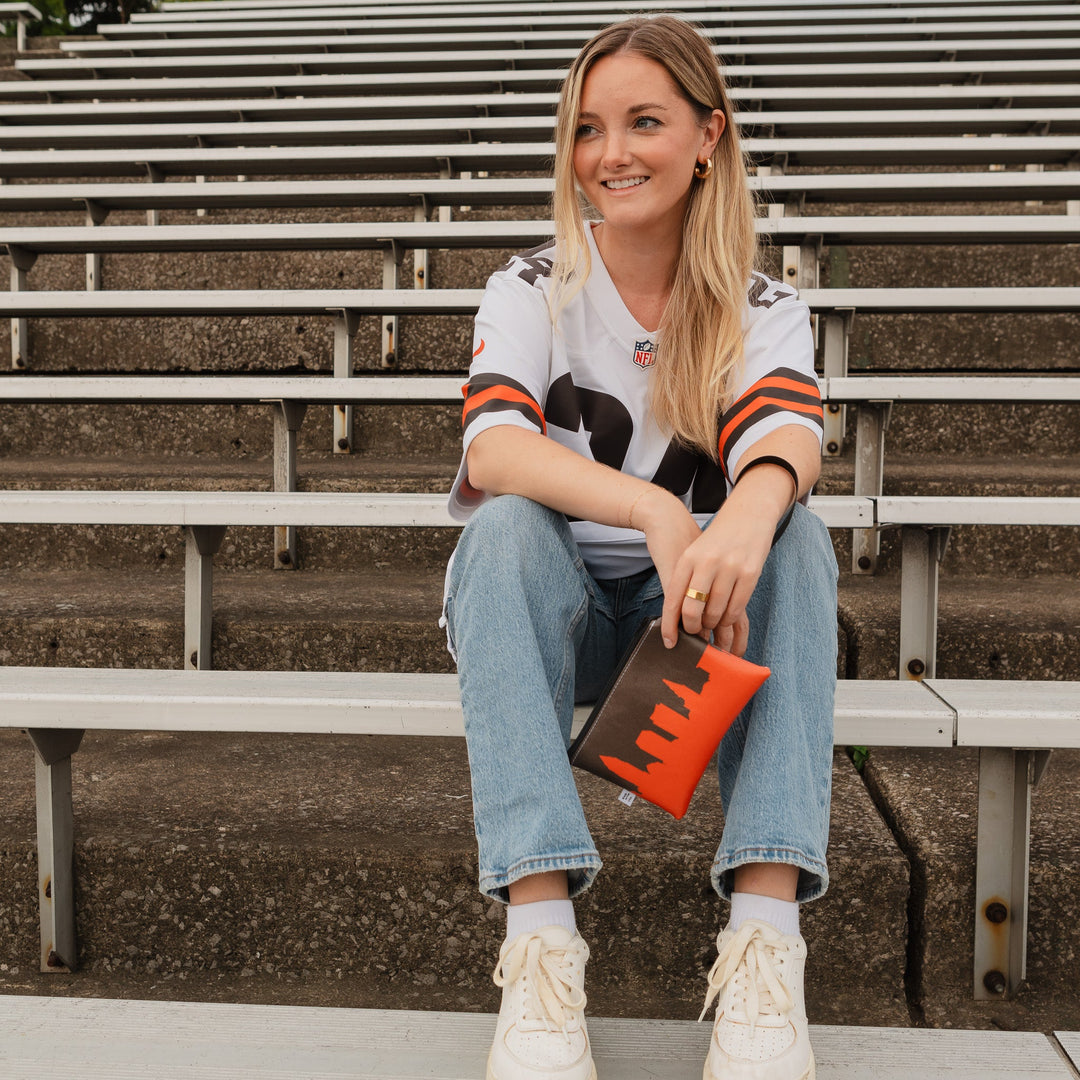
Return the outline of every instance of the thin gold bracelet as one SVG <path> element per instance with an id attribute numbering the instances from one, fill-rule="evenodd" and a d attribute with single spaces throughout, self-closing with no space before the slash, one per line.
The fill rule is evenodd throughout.
<path id="1" fill-rule="evenodd" d="M 633 522 L 633 514 L 637 504 L 644 495 L 648 493 L 647 489 L 642 491 L 635 497 L 630 506 L 627 517 L 628 523 L 628 527 L 632 529 L 636 529 Z"/>

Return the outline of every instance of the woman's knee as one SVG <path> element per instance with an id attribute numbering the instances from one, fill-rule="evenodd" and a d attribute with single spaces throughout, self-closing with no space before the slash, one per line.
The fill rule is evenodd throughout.
<path id="1" fill-rule="evenodd" d="M 461 574 L 486 567 L 520 567 L 525 570 L 566 562 L 573 564 L 577 559 L 576 549 L 565 516 L 533 500 L 517 495 L 501 495 L 488 500 L 479 506 L 464 527 L 454 557 L 454 570 Z"/>

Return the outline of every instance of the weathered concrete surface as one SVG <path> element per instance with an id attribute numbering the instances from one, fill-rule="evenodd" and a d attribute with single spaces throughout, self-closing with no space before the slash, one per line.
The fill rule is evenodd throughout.
<path id="1" fill-rule="evenodd" d="M 90 733 L 74 759 L 79 925 L 83 971 L 71 977 L 38 975 L 33 848 L 33 752 L 19 732 L 0 732 L 0 753 L 8 764 L 0 779 L 0 942 L 0 990 L 372 1006 L 491 1010 L 498 1001 L 489 977 L 502 933 L 502 913 L 478 894 L 464 740 Z M 616 801 L 616 788 L 584 774 L 578 783 L 606 870 L 578 907 L 581 928 L 593 949 L 589 997 L 597 1015 L 696 1017 L 725 907 L 708 886 L 708 870 L 723 821 L 715 786 L 706 779 L 681 823 L 641 801 L 629 810 Z M 910 1022 L 902 991 L 906 948 L 907 867 L 845 755 L 835 759 L 830 893 L 803 913 L 811 953 L 809 1007 L 814 1021 L 904 1025 Z"/>
<path id="2" fill-rule="evenodd" d="M 1080 949 L 1080 807 L 1075 800 L 1080 778 L 1080 752 L 1056 750 L 1044 779 L 1033 794 L 1028 957 L 1028 980 L 1012 1001 L 977 1002 L 973 1000 L 973 928 L 977 810 L 977 750 L 877 750 L 872 751 L 864 776 L 912 863 L 913 900 L 910 991 L 916 1008 L 928 1025 L 936 1027 L 991 1027 L 1049 1031 L 1080 1028 L 1080 994 L 1077 990 Z"/>

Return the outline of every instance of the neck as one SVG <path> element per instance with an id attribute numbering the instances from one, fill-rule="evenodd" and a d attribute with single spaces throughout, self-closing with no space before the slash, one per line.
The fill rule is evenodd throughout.
<path id="1" fill-rule="evenodd" d="M 645 235 L 639 230 L 618 230 L 602 223 L 593 231 L 597 246 L 613 284 L 629 310 L 645 328 L 654 330 L 659 327 L 673 283 L 676 264 L 681 251 L 681 235 L 666 232 L 658 236 Z"/>
<path id="2" fill-rule="evenodd" d="M 647 235 L 640 230 L 618 230 L 603 222 L 593 231 L 597 247 L 617 288 L 621 291 L 624 281 L 635 292 L 667 293 L 670 288 L 681 249 L 681 235 L 665 232 L 659 236 Z"/>

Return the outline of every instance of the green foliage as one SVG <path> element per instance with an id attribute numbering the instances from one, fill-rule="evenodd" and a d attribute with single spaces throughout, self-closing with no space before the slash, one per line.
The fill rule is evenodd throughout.
<path id="1" fill-rule="evenodd" d="M 155 7 L 155 0 L 55 0 L 65 7 L 71 33 L 82 34 L 95 34 L 99 24 L 123 23 L 129 21 L 131 13 L 152 11 Z"/>

